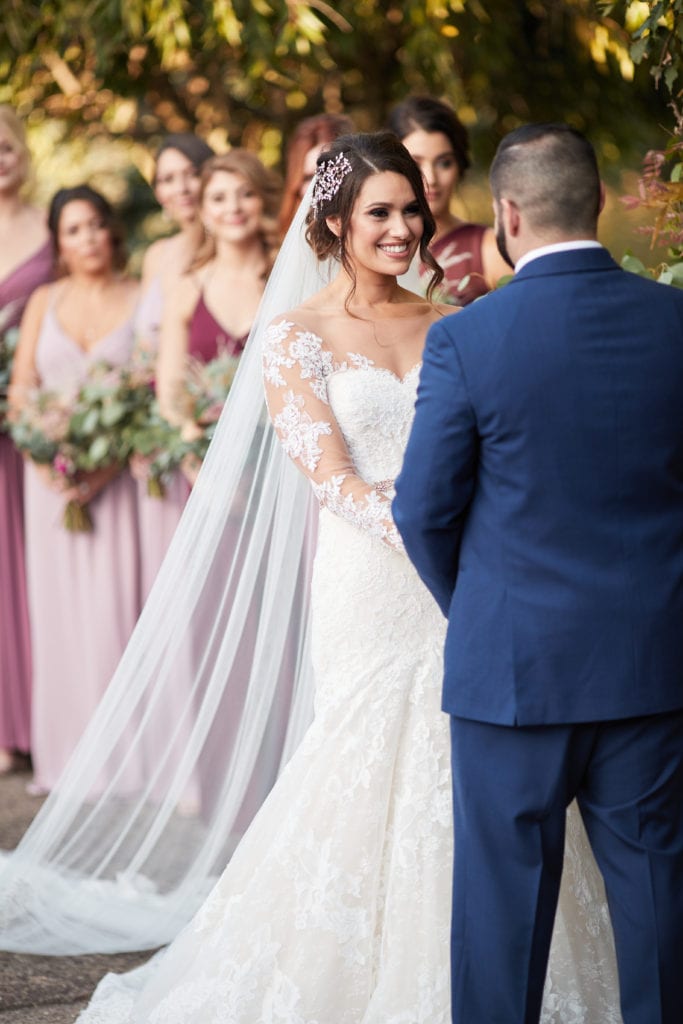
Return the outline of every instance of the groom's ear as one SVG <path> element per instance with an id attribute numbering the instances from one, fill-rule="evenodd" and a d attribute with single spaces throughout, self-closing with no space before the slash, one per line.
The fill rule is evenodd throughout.
<path id="1" fill-rule="evenodd" d="M 519 208 L 515 201 L 509 198 L 500 198 L 500 204 L 501 216 L 504 227 L 507 233 L 512 237 L 517 237 L 520 231 L 521 220 Z"/>
<path id="2" fill-rule="evenodd" d="M 340 238 L 341 234 L 341 217 L 338 216 L 326 217 L 326 224 L 328 228 L 335 237 Z"/>
<path id="3" fill-rule="evenodd" d="M 599 202 L 598 213 L 601 213 L 603 211 L 606 199 L 606 193 L 605 186 L 602 180 L 600 182 L 600 197 Z"/>

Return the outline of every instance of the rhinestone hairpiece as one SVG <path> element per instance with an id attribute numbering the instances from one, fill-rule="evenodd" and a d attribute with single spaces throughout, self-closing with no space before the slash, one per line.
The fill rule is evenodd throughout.
<path id="1" fill-rule="evenodd" d="M 317 168 L 312 196 L 312 206 L 317 214 L 322 203 L 331 200 L 337 193 L 345 176 L 352 171 L 352 165 L 341 151 L 337 157 L 326 161 Z"/>

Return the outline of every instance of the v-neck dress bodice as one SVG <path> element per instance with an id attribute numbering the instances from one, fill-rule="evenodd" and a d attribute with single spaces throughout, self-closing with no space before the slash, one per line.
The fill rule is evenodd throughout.
<path id="1" fill-rule="evenodd" d="M 190 321 L 188 340 L 188 351 L 190 356 L 202 362 L 212 361 L 222 350 L 233 356 L 239 356 L 243 350 L 247 339 L 247 335 L 236 337 L 219 322 L 206 304 L 204 293 L 201 292 Z"/>
<path id="2" fill-rule="evenodd" d="M 94 341 L 86 351 L 66 331 L 61 324 L 53 301 L 48 304 L 36 347 L 35 366 L 43 389 L 68 389 L 81 382 L 96 363 L 105 362 L 115 366 L 125 365 L 131 358 L 134 337 L 133 326 L 133 312 L 121 323 Z"/>

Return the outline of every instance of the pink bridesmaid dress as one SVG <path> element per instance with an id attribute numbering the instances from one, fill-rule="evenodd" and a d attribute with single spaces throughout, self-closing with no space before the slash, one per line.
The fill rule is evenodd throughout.
<path id="1" fill-rule="evenodd" d="M 175 530 L 190 492 L 190 484 L 179 470 L 167 481 L 165 498 L 150 497 L 147 492 L 147 484 L 143 481 L 138 482 L 138 510 L 141 552 L 140 578 L 142 604 L 146 600 Z M 202 293 L 190 323 L 188 345 L 189 355 L 205 363 L 216 357 L 219 347 L 239 355 L 244 347 L 247 337 L 235 339 L 219 324 L 207 308 Z M 157 351 L 162 312 L 162 281 L 157 277 L 151 281 L 140 302 L 135 322 L 135 334 L 144 349 L 153 352 Z"/>
<path id="2" fill-rule="evenodd" d="M 25 501 L 28 587 L 32 637 L 33 685 L 32 753 L 34 768 L 33 790 L 37 792 L 52 790 L 109 682 L 135 624 L 139 611 L 139 544 L 135 485 L 127 469 L 106 485 L 89 505 L 95 529 L 88 533 L 69 533 L 62 524 L 65 499 L 45 485 L 34 467 L 28 463 L 25 474 Z M 45 314 L 37 345 L 36 365 L 43 388 L 64 389 L 83 379 L 91 365 L 102 360 L 118 366 L 130 361 L 134 338 L 132 317 L 101 339 L 87 352 L 63 331 L 51 302 Z"/>
<path id="3" fill-rule="evenodd" d="M 28 753 L 30 745 L 31 655 L 24 555 L 23 460 L 6 433 L 0 433 L 0 748 Z M 19 325 L 24 306 L 33 290 L 52 278 L 53 264 L 51 245 L 47 241 L 42 247 L 10 273 L 0 284 L 0 332 Z"/>
<path id="4" fill-rule="evenodd" d="M 190 492 L 189 481 L 179 472 L 174 472 L 165 483 L 165 496 L 161 498 L 149 496 L 146 481 L 137 481 L 137 502 L 140 538 L 140 570 L 141 604 L 146 601 L 181 515 Z M 163 304 L 161 279 L 157 277 L 151 281 L 139 304 L 135 320 L 135 333 L 137 341 L 146 352 L 157 354 Z"/>
<path id="5" fill-rule="evenodd" d="M 146 600 L 165 555 L 190 493 L 190 484 L 180 471 L 176 471 L 167 482 L 165 498 L 149 497 L 145 480 L 137 482 L 137 502 L 140 542 L 140 571 L 142 604 Z M 169 736 L 173 735 L 179 747 L 188 739 L 187 728 L 178 728 L 181 721 L 189 728 L 187 713 L 191 698 L 191 669 L 180 652 L 172 687 L 168 687 L 164 708 L 156 711 L 156 737 L 163 748 L 167 749 Z M 197 304 L 189 325 L 188 350 L 191 356 L 203 362 L 211 361 L 223 347 L 237 355 L 243 350 L 246 338 L 232 338 L 208 311 L 202 295 Z M 157 351 L 162 313 L 162 289 L 160 279 L 156 278 L 151 283 L 141 299 L 135 319 L 136 345 L 148 352 Z M 207 766 L 201 776 L 195 775 L 190 779 L 180 802 L 187 813 L 195 813 L 200 806 L 206 807 L 215 799 L 214 790 L 219 787 L 217 778 L 211 776 L 211 757 L 205 754 L 203 761 Z M 146 748 L 140 752 L 140 762 L 135 766 L 141 778 L 148 778 L 157 760 L 156 739 L 150 735 Z M 213 734 L 208 743 L 222 744 L 222 737 Z M 201 644 L 203 638 L 197 637 L 194 642 Z"/>

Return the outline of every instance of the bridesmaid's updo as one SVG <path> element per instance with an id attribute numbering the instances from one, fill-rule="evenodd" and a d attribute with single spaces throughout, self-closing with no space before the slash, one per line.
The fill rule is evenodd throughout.
<path id="1" fill-rule="evenodd" d="M 419 250 L 420 261 L 431 269 L 432 275 L 427 294 L 429 298 L 443 276 L 443 272 L 430 252 L 428 246 L 437 228 L 425 195 L 422 173 L 406 148 L 392 132 L 383 131 L 374 133 L 357 133 L 341 136 L 329 145 L 318 157 L 312 204 L 306 218 L 306 238 L 318 259 L 323 260 L 331 257 L 339 261 L 355 284 L 355 273 L 348 255 L 346 243 L 353 209 L 364 182 L 373 174 L 391 172 L 403 176 L 410 184 L 418 204 L 424 227 Z M 339 217 L 341 230 L 338 237 L 331 231 L 327 223 L 329 217 Z"/>

